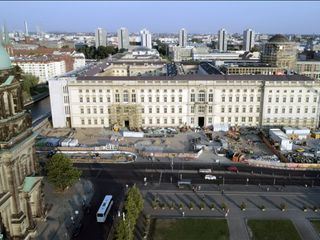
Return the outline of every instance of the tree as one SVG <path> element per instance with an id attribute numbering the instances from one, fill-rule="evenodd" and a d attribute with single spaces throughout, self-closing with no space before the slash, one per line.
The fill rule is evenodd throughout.
<path id="1" fill-rule="evenodd" d="M 81 175 L 81 171 L 73 167 L 71 160 L 69 158 L 62 154 L 55 154 L 52 158 L 47 164 L 48 179 L 56 188 L 57 189 L 61 191 L 65 190 L 67 187 L 72 185 L 79 179 Z"/>
<path id="2" fill-rule="evenodd" d="M 121 219 L 116 229 L 116 240 L 132 240 L 134 236 L 134 231 L 137 220 L 143 208 L 143 199 L 141 194 L 138 188 L 135 185 L 129 189 L 127 195 L 126 200 L 124 206 L 124 215 L 123 219 Z"/>
<path id="3" fill-rule="evenodd" d="M 30 74 L 24 74 L 22 78 L 23 78 L 23 80 L 22 87 L 24 92 L 29 96 L 31 96 L 31 92 L 32 88 L 33 88 L 38 84 L 39 80 L 39 78 Z"/>
<path id="4" fill-rule="evenodd" d="M 130 230 L 129 226 L 130 226 L 129 222 L 126 221 L 128 220 L 121 219 L 118 224 L 116 228 L 116 240 L 129 240 L 133 239 L 133 231 Z"/>
<path id="5" fill-rule="evenodd" d="M 116 48 L 113 46 L 100 46 L 97 48 L 96 48 L 93 46 L 87 47 L 89 46 L 85 45 L 78 48 L 78 51 L 85 54 L 85 57 L 88 59 L 102 59 L 106 58 L 110 55 L 116 54 L 118 52 L 118 48 Z"/>
<path id="6" fill-rule="evenodd" d="M 193 38 L 192 37 L 191 42 L 196 43 L 201 43 L 204 42 L 200 39 L 196 38 Z"/>

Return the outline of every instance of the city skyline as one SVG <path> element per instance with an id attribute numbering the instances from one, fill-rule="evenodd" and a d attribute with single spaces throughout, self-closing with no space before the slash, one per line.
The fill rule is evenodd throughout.
<path id="1" fill-rule="evenodd" d="M 290 34 L 318 34 L 319 32 L 315 23 L 320 21 L 320 17 L 318 13 L 320 6 L 320 2 L 249 2 L 209 2 L 132 2 L 127 2 L 77 2 L 76 6 L 73 2 L 0 2 L 1 9 L 5 9 L 2 14 L 1 25 L 5 23 L 9 31 L 19 31 L 24 32 L 24 21 L 27 21 L 29 32 L 36 32 L 37 27 L 46 32 L 93 32 L 98 27 L 102 27 L 108 32 L 115 32 L 121 27 L 126 27 L 130 33 L 139 31 L 144 28 L 148 29 L 153 33 L 177 33 L 182 26 L 190 33 L 203 33 L 216 34 L 219 29 L 224 28 L 230 33 L 242 33 L 244 29 L 250 28 L 255 30 L 258 33 L 266 33 L 273 34 L 277 33 Z M 156 7 L 159 14 L 153 14 Z M 303 21 L 298 17 L 303 15 Z M 59 9 L 59 11 L 52 11 L 52 9 Z M 144 9 L 142 15 L 140 9 Z M 15 12 L 14 16 L 9 13 Z M 202 18 L 196 18 L 197 15 Z"/>

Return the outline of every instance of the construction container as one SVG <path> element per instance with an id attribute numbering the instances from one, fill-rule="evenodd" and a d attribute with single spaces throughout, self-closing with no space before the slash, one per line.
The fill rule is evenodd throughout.
<path id="1" fill-rule="evenodd" d="M 129 137 L 138 138 L 142 138 L 144 137 L 144 133 L 143 132 L 139 132 L 125 131 L 121 131 L 121 135 L 124 137 Z"/>
<path id="2" fill-rule="evenodd" d="M 287 127 L 283 127 L 284 132 L 293 140 L 300 139 L 298 140 L 303 140 L 308 138 L 310 134 L 310 129 L 306 128 L 297 128 Z"/>
<path id="3" fill-rule="evenodd" d="M 229 129 L 229 124 L 219 123 L 221 124 L 213 124 L 213 131 L 215 132 L 222 131 L 227 132 Z"/>
<path id="4" fill-rule="evenodd" d="M 292 151 L 293 141 L 283 132 L 279 129 L 270 129 L 269 131 L 269 135 L 272 140 L 276 143 L 278 143 L 281 151 Z"/>

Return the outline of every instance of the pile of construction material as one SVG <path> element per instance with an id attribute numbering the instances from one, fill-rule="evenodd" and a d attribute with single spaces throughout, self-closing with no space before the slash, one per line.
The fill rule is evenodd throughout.
<path id="1" fill-rule="evenodd" d="M 260 156 L 252 159 L 255 159 L 253 160 L 263 161 L 276 162 L 280 162 L 279 158 L 275 155 L 268 155 L 264 156 Z"/>
<path id="2" fill-rule="evenodd" d="M 295 163 L 320 163 L 320 157 L 316 157 L 314 154 L 310 153 L 305 153 L 299 154 L 301 153 L 296 153 L 292 152 L 294 153 L 288 153 L 286 156 L 289 161 Z"/>

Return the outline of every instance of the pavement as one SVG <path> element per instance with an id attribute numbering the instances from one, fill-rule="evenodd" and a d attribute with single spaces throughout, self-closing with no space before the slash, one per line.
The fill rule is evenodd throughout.
<path id="1" fill-rule="evenodd" d="M 217 189 L 213 190 L 211 186 L 201 185 L 201 191 L 194 192 L 189 190 L 172 189 L 174 187 L 164 186 L 155 190 L 150 187 L 141 187 L 145 200 L 145 213 L 155 217 L 169 217 L 182 218 L 182 211 L 185 217 L 226 218 L 228 222 L 231 240 L 244 240 L 251 239 L 248 228 L 246 224 L 247 219 L 290 219 L 296 228 L 302 239 L 314 240 L 319 239 L 319 235 L 315 230 L 308 219 L 320 219 L 320 214 L 312 210 L 314 206 L 320 207 L 320 187 L 310 188 L 306 188 L 294 186 L 286 187 L 285 191 L 278 192 L 277 187 L 270 187 L 268 192 L 256 186 L 226 185 L 223 193 Z M 159 208 L 153 209 L 150 202 L 157 196 L 161 203 L 168 205 L 173 202 L 176 206 L 173 211 L 167 207 L 163 210 Z M 288 206 L 286 211 L 280 211 L 280 203 L 284 203 Z M 228 206 L 228 215 L 222 208 L 222 202 Z M 246 205 L 246 210 L 242 211 L 239 206 L 243 201 Z M 199 207 L 201 202 L 205 202 L 205 207 L 203 211 Z M 184 210 L 180 210 L 176 207 L 182 202 Z M 195 205 L 194 209 L 190 210 L 188 207 L 191 202 Z M 212 203 L 216 206 L 215 210 L 209 209 Z M 260 206 L 265 205 L 266 211 L 261 211 Z M 308 208 L 306 213 L 302 209 L 305 204 Z"/>
<path id="2" fill-rule="evenodd" d="M 52 207 L 48 212 L 46 218 L 43 222 L 38 223 L 37 230 L 37 239 L 42 240 L 53 240 L 70 239 L 76 228 L 81 226 L 81 220 L 85 213 L 83 208 L 83 204 L 88 205 L 93 195 L 93 186 L 91 182 L 87 180 L 82 179 L 73 186 L 62 193 L 54 192 L 53 186 L 46 181 L 44 185 L 45 203 Z"/>

